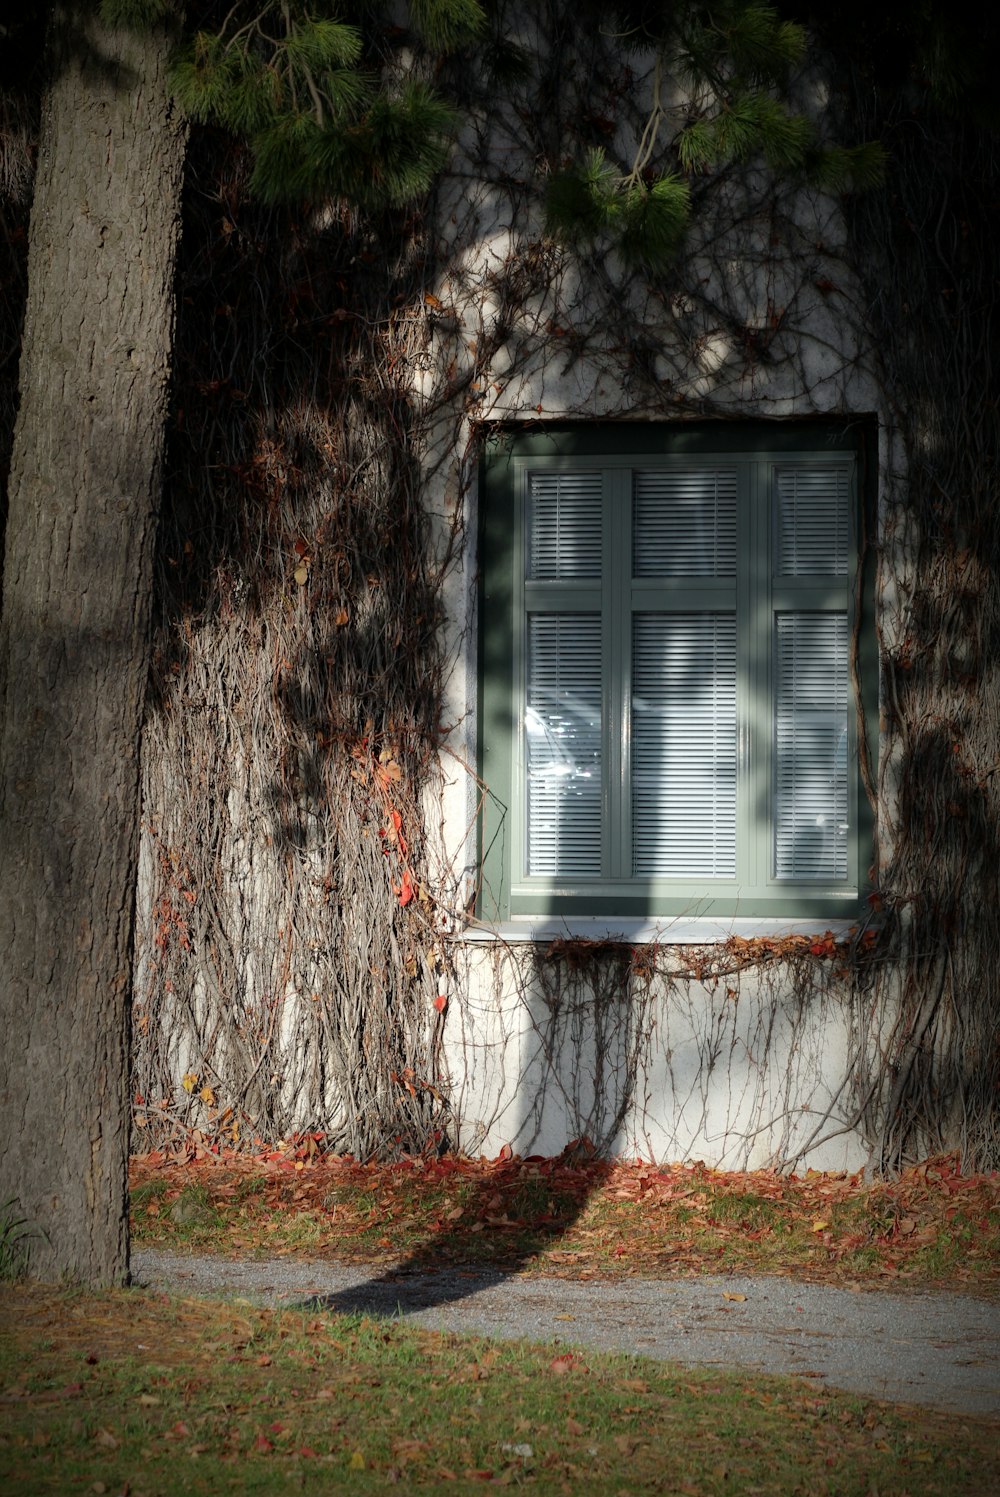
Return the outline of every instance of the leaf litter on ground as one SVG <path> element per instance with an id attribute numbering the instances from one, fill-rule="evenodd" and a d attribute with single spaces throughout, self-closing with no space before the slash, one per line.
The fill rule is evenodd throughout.
<path id="1" fill-rule="evenodd" d="M 681 1273 L 767 1273 L 883 1287 L 944 1283 L 989 1294 L 1000 1287 L 1000 1174 L 962 1175 L 956 1155 L 931 1158 L 894 1180 L 868 1182 L 860 1175 L 837 1173 L 723 1172 L 697 1162 L 671 1165 L 602 1161 L 583 1140 L 554 1158 L 410 1158 L 387 1165 L 324 1154 L 314 1134 L 253 1155 L 185 1146 L 134 1157 L 130 1168 L 134 1238 L 140 1244 L 251 1257 L 285 1253 L 358 1262 L 405 1260 L 408 1266 L 434 1268 L 460 1263 L 576 1277 L 666 1276 Z"/>

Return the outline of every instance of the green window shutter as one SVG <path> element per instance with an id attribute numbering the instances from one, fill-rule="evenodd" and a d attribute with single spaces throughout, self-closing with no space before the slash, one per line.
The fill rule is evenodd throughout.
<path id="1" fill-rule="evenodd" d="M 844 464 L 778 466 L 776 473 L 775 569 L 779 576 L 796 577 L 820 574 L 847 577 L 850 549 L 850 482 Z"/>
<path id="2" fill-rule="evenodd" d="M 737 473 L 735 469 L 696 468 L 688 470 L 637 471 L 634 475 L 633 521 L 633 575 L 638 578 L 671 577 L 722 577 L 735 575 L 737 523 Z"/>
<path id="3" fill-rule="evenodd" d="M 601 870 L 602 834 L 601 711 L 602 679 L 601 615 L 597 614 L 547 614 L 528 617 L 525 725 L 527 797 L 527 870 L 530 875 L 600 876 Z"/>
<path id="4" fill-rule="evenodd" d="M 848 872 L 848 645 L 848 620 L 845 614 L 798 612 L 776 616 L 776 682 L 774 720 L 775 805 L 774 870 L 776 878 L 794 880 L 844 880 Z"/>
<path id="5" fill-rule="evenodd" d="M 736 621 L 733 613 L 661 614 L 639 613 L 634 616 L 632 663 L 632 795 L 633 873 L 638 876 L 685 877 L 735 877 L 736 867 Z"/>
<path id="6" fill-rule="evenodd" d="M 527 577 L 538 581 L 592 579 L 601 577 L 602 543 L 602 476 L 600 472 L 536 473 L 530 474 L 528 536 Z"/>
<path id="7" fill-rule="evenodd" d="M 850 626 L 855 616 L 858 435 L 805 426 L 670 428 L 640 425 L 533 431 L 503 442 L 487 469 L 482 636 L 484 668 L 479 758 L 490 794 L 483 820 L 483 913 L 489 917 L 718 915 L 837 917 L 856 904 L 867 821 L 857 762 Z M 861 610 L 866 679 L 877 680 L 871 616 Z"/>

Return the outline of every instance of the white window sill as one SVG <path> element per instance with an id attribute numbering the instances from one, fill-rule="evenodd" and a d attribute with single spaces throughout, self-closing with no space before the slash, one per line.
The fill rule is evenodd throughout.
<path id="1" fill-rule="evenodd" d="M 857 922 L 843 919 L 790 919 L 751 917 L 726 919 L 700 918 L 627 919 L 574 917 L 560 918 L 517 917 L 494 925 L 470 925 L 455 934 L 454 939 L 473 944 L 534 942 L 548 944 L 557 940 L 587 940 L 620 942 L 624 944 L 697 945 L 721 944 L 733 937 L 778 939 L 791 935 L 820 937 L 829 932 L 839 939 L 847 937 L 857 926 Z"/>

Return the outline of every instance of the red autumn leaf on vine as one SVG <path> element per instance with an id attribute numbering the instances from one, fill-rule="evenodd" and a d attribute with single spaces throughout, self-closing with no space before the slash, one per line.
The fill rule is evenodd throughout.
<path id="1" fill-rule="evenodd" d="M 409 869 L 405 869 L 402 876 L 401 882 L 396 892 L 401 906 L 405 907 L 414 897 L 415 892 L 411 874 Z"/>
<path id="2" fill-rule="evenodd" d="M 443 1013 L 447 1005 L 448 999 L 446 994 L 440 994 L 433 1000 L 433 1005 L 438 1013 Z"/>
<path id="3" fill-rule="evenodd" d="M 813 943 L 809 947 L 810 954 L 817 956 L 831 956 L 835 954 L 836 950 L 836 942 L 831 932 L 826 932 L 824 938 Z"/>

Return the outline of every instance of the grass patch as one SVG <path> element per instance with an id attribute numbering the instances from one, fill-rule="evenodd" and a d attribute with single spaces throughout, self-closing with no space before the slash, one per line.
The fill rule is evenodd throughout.
<path id="1" fill-rule="evenodd" d="M 0 1204 L 0 1282 L 16 1282 L 26 1275 L 29 1269 L 32 1243 L 42 1235 L 33 1229 L 27 1220 L 18 1214 L 18 1202 L 14 1197 Z"/>
<path id="2" fill-rule="evenodd" d="M 294 1489 L 363 1493 L 402 1490 L 480 1490 L 484 1481 L 548 1492 L 724 1494 L 972 1494 L 1000 1488 L 996 1425 L 859 1400 L 788 1379 L 673 1368 L 636 1359 L 437 1335 L 390 1322 L 177 1300 L 127 1290 L 89 1295 L 25 1285 L 0 1289 L 0 1472 L 5 1493 L 128 1492 L 135 1497 L 170 1497 L 174 1493 L 276 1493 Z"/>

